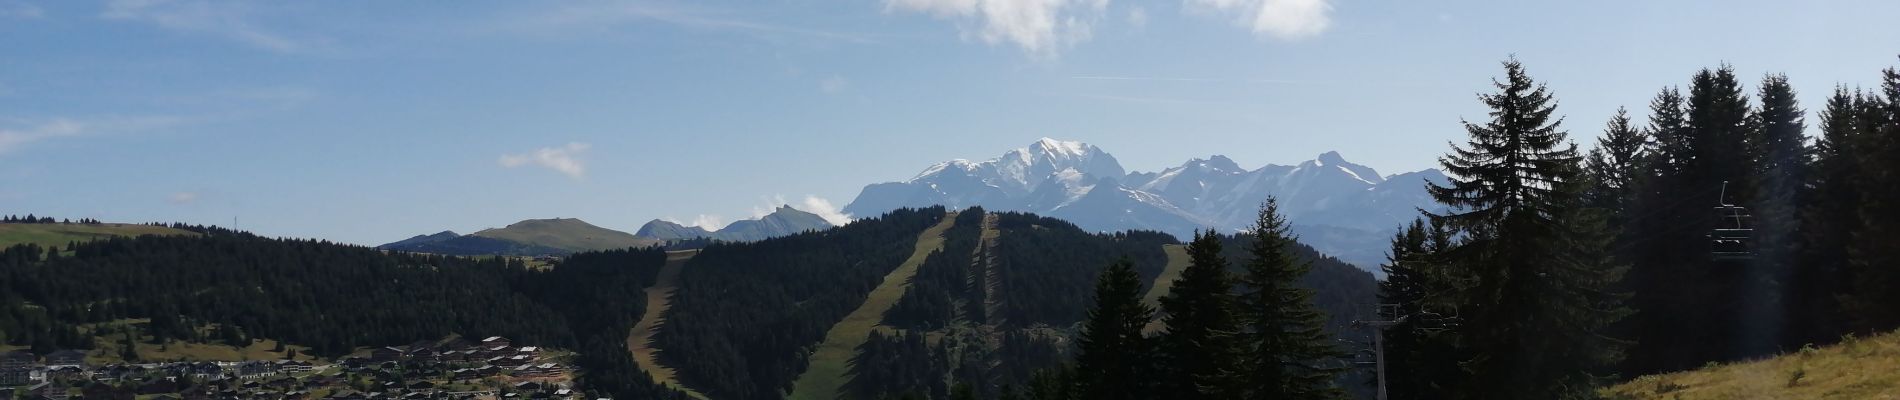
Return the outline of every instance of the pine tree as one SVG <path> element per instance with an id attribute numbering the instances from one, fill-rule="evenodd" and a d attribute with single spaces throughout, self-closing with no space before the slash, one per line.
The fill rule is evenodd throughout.
<path id="1" fill-rule="evenodd" d="M 1143 334 L 1143 329 L 1153 318 L 1153 310 L 1143 302 L 1141 280 L 1130 261 L 1123 259 L 1112 264 L 1100 276 L 1095 290 L 1096 302 L 1088 317 L 1078 340 L 1078 352 L 1074 383 L 1078 394 L 1084 399 L 1147 399 L 1155 396 L 1151 382 L 1155 371 L 1153 342 Z"/>
<path id="2" fill-rule="evenodd" d="M 1331 338 L 1322 328 L 1325 318 L 1312 304 L 1313 290 L 1298 287 L 1297 281 L 1308 272 L 1310 264 L 1296 260 L 1290 248 L 1295 242 L 1286 219 L 1279 212 L 1276 198 L 1270 196 L 1260 210 L 1252 231 L 1254 240 L 1248 250 L 1251 257 L 1240 280 L 1245 290 L 1238 298 L 1238 315 L 1243 329 L 1238 338 L 1244 351 L 1241 370 L 1246 378 L 1244 399 L 1326 399 L 1343 397 L 1343 392 L 1332 382 L 1341 369 L 1334 365 L 1345 355 L 1332 344 Z"/>
<path id="3" fill-rule="evenodd" d="M 1449 268 L 1464 269 L 1472 280 L 1458 296 L 1468 318 L 1459 333 L 1474 355 L 1466 364 L 1472 379 L 1464 388 L 1470 398 L 1495 399 L 1552 398 L 1586 395 L 1597 380 L 1592 373 L 1618 358 L 1617 343 L 1602 334 L 1607 325 L 1624 315 L 1607 289 L 1620 278 L 1620 270 L 1609 265 L 1599 218 L 1592 218 L 1582 204 L 1583 176 L 1574 144 L 1564 144 L 1567 135 L 1552 116 L 1556 107 L 1546 88 L 1531 79 L 1517 60 L 1505 61 L 1506 81 L 1494 83 L 1499 92 L 1479 96 L 1493 119 L 1482 124 L 1465 123 L 1470 138 L 1466 146 L 1456 146 L 1440 162 L 1453 176 L 1449 186 L 1429 185 L 1430 195 L 1453 211 L 1429 216 L 1461 234 L 1464 239 L 1444 255 Z"/>
<path id="4" fill-rule="evenodd" d="M 1856 144 L 1859 170 L 1857 182 L 1861 195 L 1857 207 L 1858 218 L 1865 222 L 1852 234 L 1848 250 L 1853 288 L 1845 302 L 1857 323 L 1856 327 L 1864 331 L 1882 331 L 1900 327 L 1900 292 L 1894 289 L 1900 286 L 1900 249 L 1894 245 L 1900 242 L 1900 226 L 1895 226 L 1893 221 L 1900 221 L 1900 69 L 1890 68 L 1884 71 L 1882 88 L 1878 94 L 1866 96 L 1859 108 L 1861 133 Z"/>
<path id="5" fill-rule="evenodd" d="M 1791 341 L 1801 343 L 1826 343 L 1836 339 L 1846 328 L 1847 321 L 1837 297 L 1847 291 L 1846 270 L 1848 240 L 1863 222 L 1855 215 L 1860 196 L 1856 179 L 1859 169 L 1854 145 L 1860 140 L 1860 104 L 1866 102 L 1859 92 L 1837 87 L 1819 117 L 1821 134 L 1813 146 L 1815 162 L 1811 179 L 1812 198 L 1802 209 L 1803 229 L 1800 267 L 1794 270 L 1789 282 L 1791 325 L 1803 328 L 1791 334 Z"/>
<path id="6" fill-rule="evenodd" d="M 1597 147 L 1589 152 L 1585 166 L 1596 183 L 1590 192 L 1592 206 L 1602 208 L 1616 215 L 1625 215 L 1634 198 L 1635 181 L 1640 173 L 1639 163 L 1647 154 L 1648 148 L 1652 145 L 1647 134 L 1633 125 L 1626 109 L 1620 107 L 1605 127 L 1604 136 L 1597 139 Z M 1621 229 L 1624 225 L 1620 219 L 1612 221 L 1613 229 Z"/>
<path id="7" fill-rule="evenodd" d="M 1221 238 L 1212 231 L 1204 233 L 1197 232 L 1187 248 L 1190 263 L 1176 280 L 1168 294 L 1159 300 L 1166 329 L 1158 339 L 1164 359 L 1163 391 L 1171 398 L 1188 399 L 1229 399 L 1239 397 L 1240 383 L 1236 335 L 1239 329 L 1234 314 L 1233 283 L 1227 272 L 1228 264 L 1221 254 Z"/>
<path id="8" fill-rule="evenodd" d="M 1761 104 L 1752 117 L 1756 129 L 1752 129 L 1751 155 L 1755 157 L 1750 184 L 1754 191 L 1752 198 L 1746 200 L 1753 218 L 1755 261 L 1744 280 L 1754 288 L 1751 301 L 1743 303 L 1754 307 L 1742 312 L 1765 328 L 1756 331 L 1758 336 L 1743 339 L 1753 347 L 1749 353 L 1769 353 L 1788 345 L 1799 346 L 1800 342 L 1792 342 L 1784 327 L 1799 326 L 1788 323 L 1788 300 L 1784 298 L 1785 286 L 1797 263 L 1798 235 L 1801 229 L 1800 208 L 1807 199 L 1811 149 L 1806 145 L 1804 112 L 1795 98 L 1796 94 L 1785 75 L 1771 74 L 1764 78 L 1759 89 Z"/>
<path id="9" fill-rule="evenodd" d="M 140 359 L 136 350 L 135 328 L 127 327 L 124 332 L 123 339 L 121 343 L 120 356 L 123 362 L 138 362 Z"/>
<path id="10" fill-rule="evenodd" d="M 1448 385 L 1461 379 L 1454 344 L 1447 328 L 1456 324 L 1456 316 L 1444 302 L 1443 296 L 1455 290 L 1434 260 L 1439 251 L 1450 247 L 1450 234 L 1440 225 L 1428 227 L 1421 218 L 1393 238 L 1387 264 L 1380 266 L 1388 277 L 1380 283 L 1380 303 L 1395 308 L 1396 315 L 1381 316 L 1387 318 L 1404 318 L 1401 323 L 1385 328 L 1385 345 L 1388 392 L 1394 399 L 1433 399 L 1450 398 Z"/>
<path id="11" fill-rule="evenodd" d="M 1416 319 L 1422 313 L 1427 292 L 1424 265 L 1418 262 L 1426 255 L 1426 233 L 1422 220 L 1416 220 L 1409 228 L 1395 235 L 1392 241 L 1386 264 L 1381 267 L 1387 279 L 1379 283 L 1379 300 L 1383 307 L 1394 307 L 1396 315 L 1382 315 L 1383 318 L 1405 318 L 1406 322 L 1386 328 L 1384 344 L 1388 391 L 1397 394 L 1399 398 L 1413 398 L 1412 394 L 1430 393 L 1428 380 L 1423 379 L 1425 370 L 1418 365 L 1420 360 L 1414 354 L 1425 340 L 1416 328 Z"/>

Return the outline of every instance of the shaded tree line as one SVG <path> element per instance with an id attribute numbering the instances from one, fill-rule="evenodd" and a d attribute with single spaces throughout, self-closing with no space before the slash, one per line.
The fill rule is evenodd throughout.
<path id="1" fill-rule="evenodd" d="M 313 354 L 334 357 L 365 347 L 395 345 L 453 334 L 507 336 L 523 343 L 578 349 L 583 385 L 594 393 L 641 398 L 676 398 L 678 394 L 653 384 L 627 357 L 623 337 L 645 305 L 637 289 L 651 284 L 665 257 L 657 248 L 580 254 L 550 269 L 530 269 L 517 260 L 503 258 L 477 259 L 379 251 L 375 249 L 308 240 L 270 239 L 220 228 L 178 225 L 204 235 L 121 237 L 74 244 L 64 256 L 27 243 L 0 251 L 0 332 L 9 344 L 31 346 L 42 354 L 56 348 L 91 348 L 95 339 L 135 341 L 131 332 L 83 330 L 84 324 L 149 319 L 139 328 L 160 345 L 170 341 L 222 342 L 243 347 L 262 337 L 308 346 Z"/>
<path id="2" fill-rule="evenodd" d="M 1594 387 L 1626 377 L 1768 356 L 1806 346 L 1830 344 L 1844 336 L 1900 329 L 1900 248 L 1900 231 L 1890 223 L 1900 217 L 1900 113 L 1900 71 L 1885 69 L 1876 91 L 1837 86 L 1817 115 L 1819 137 L 1807 136 L 1808 117 L 1786 75 L 1768 73 L 1752 90 L 1726 65 L 1695 72 L 1685 88 L 1667 87 L 1649 100 L 1647 122 L 1619 110 L 1607 123 L 1593 150 L 1581 154 L 1561 126 L 1553 97 L 1512 59 L 1495 92 L 1481 95 L 1491 119 L 1466 125 L 1471 139 L 1441 159 L 1453 178 L 1450 186 L 1429 188 L 1436 199 L 1455 211 L 1429 215 L 1394 237 L 1380 301 L 1398 305 L 1395 315 L 1411 317 L 1387 332 L 1393 398 L 1545 398 L 1593 396 Z"/>

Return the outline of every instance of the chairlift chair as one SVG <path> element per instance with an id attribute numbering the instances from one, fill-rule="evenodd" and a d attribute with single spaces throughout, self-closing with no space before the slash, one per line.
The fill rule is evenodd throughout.
<path id="1" fill-rule="evenodd" d="M 1726 191 L 1727 181 L 1723 183 L 1722 197 L 1718 199 L 1718 205 L 1713 209 L 1717 222 L 1708 236 L 1711 241 L 1711 259 L 1715 261 L 1745 261 L 1754 259 L 1755 253 L 1752 224 L 1752 217 L 1747 208 L 1726 202 Z"/>

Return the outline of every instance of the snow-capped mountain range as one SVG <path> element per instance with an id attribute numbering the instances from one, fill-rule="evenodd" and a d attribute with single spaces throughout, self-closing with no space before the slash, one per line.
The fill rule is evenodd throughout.
<path id="1" fill-rule="evenodd" d="M 1241 230 L 1251 225 L 1262 202 L 1270 195 L 1277 196 L 1281 208 L 1305 243 L 1375 273 L 1393 232 L 1419 215 L 1417 209 L 1438 209 L 1425 190 L 1426 181 L 1445 183 L 1445 175 L 1434 169 L 1384 176 L 1369 167 L 1351 163 L 1335 151 L 1295 165 L 1268 165 L 1249 171 L 1225 156 L 1216 155 L 1157 172 L 1127 172 L 1111 154 L 1086 143 L 1045 138 L 986 161 L 953 160 L 933 165 L 909 180 L 868 185 L 843 211 L 852 215 L 874 215 L 897 208 L 942 205 L 954 208 L 978 206 L 997 211 L 1024 211 L 1065 219 L 1085 229 L 1103 231 L 1142 229 L 1167 232 L 1185 238 L 1195 229 Z"/>

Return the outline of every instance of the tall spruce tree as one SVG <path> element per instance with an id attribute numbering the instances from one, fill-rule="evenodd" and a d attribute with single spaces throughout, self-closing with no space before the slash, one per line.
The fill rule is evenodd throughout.
<path id="1" fill-rule="evenodd" d="M 1845 301 L 1856 322 L 1856 327 L 1865 331 L 1883 331 L 1900 327 L 1900 289 L 1900 254 L 1900 226 L 1894 226 L 1895 221 L 1900 221 L 1900 70 L 1889 68 L 1883 73 L 1883 83 L 1879 93 L 1866 96 L 1859 107 L 1861 131 L 1856 149 L 1859 171 L 1856 181 L 1861 193 L 1857 207 L 1858 218 L 1865 222 L 1852 234 L 1848 250 L 1854 287 Z"/>
<path id="2" fill-rule="evenodd" d="M 1742 302 L 1748 308 L 1740 311 L 1761 328 L 1746 333 L 1741 341 L 1751 347 L 1747 353 L 1756 354 L 1774 352 L 1781 348 L 1801 345 L 1787 331 L 1789 326 L 1787 284 L 1797 261 L 1798 233 L 1801 228 L 1800 210 L 1807 197 L 1811 151 L 1806 144 L 1804 114 L 1795 97 L 1796 93 L 1785 75 L 1771 74 L 1763 78 L 1759 91 L 1760 104 L 1752 116 L 1754 127 L 1750 141 L 1753 171 L 1748 179 L 1754 192 L 1751 199 L 1740 199 L 1751 207 L 1756 257 L 1743 282 L 1754 289 L 1744 289 L 1753 300 Z"/>
<path id="3" fill-rule="evenodd" d="M 1096 304 L 1089 314 L 1079 338 L 1075 377 L 1076 393 L 1084 399 L 1148 399 L 1157 397 L 1152 377 L 1156 370 L 1153 340 L 1144 335 L 1143 329 L 1153 318 L 1154 311 L 1143 302 L 1141 280 L 1130 261 L 1124 259 L 1111 264 L 1099 278 L 1095 290 Z"/>
<path id="4" fill-rule="evenodd" d="M 1634 198 L 1635 181 L 1640 173 L 1639 165 L 1651 144 L 1647 134 L 1633 125 L 1626 109 L 1618 107 L 1617 112 L 1605 126 L 1604 135 L 1597 140 L 1597 147 L 1589 152 L 1586 162 L 1586 167 L 1595 183 L 1589 193 L 1591 206 L 1604 209 L 1616 216 L 1611 221 L 1612 229 L 1621 230 L 1625 225 L 1619 217 L 1626 214 Z"/>
<path id="5" fill-rule="evenodd" d="M 1336 364 L 1343 355 L 1323 329 L 1325 318 L 1312 304 L 1313 291 L 1299 286 L 1297 281 L 1309 271 L 1310 263 L 1298 261 L 1291 251 L 1296 239 L 1289 233 L 1290 225 L 1279 212 L 1276 198 L 1269 197 L 1260 210 L 1252 230 L 1254 239 L 1249 249 L 1251 257 L 1240 280 L 1245 290 L 1239 297 L 1238 309 L 1243 328 L 1239 338 L 1243 351 L 1242 371 L 1247 378 L 1243 399 L 1329 399 L 1343 397 L 1345 393 L 1333 383 L 1341 369 Z"/>
<path id="6" fill-rule="evenodd" d="M 1186 399 L 1231 399 L 1240 397 L 1239 353 L 1235 335 L 1240 331 L 1234 315 L 1235 298 L 1227 261 L 1221 255 L 1221 237 L 1211 231 L 1205 233 L 1197 232 L 1187 248 L 1190 262 L 1175 281 L 1170 292 L 1159 300 L 1166 329 L 1159 338 L 1164 367 L 1162 378 L 1163 391 L 1169 398 Z"/>
<path id="7" fill-rule="evenodd" d="M 1790 341 L 1797 343 L 1828 343 L 1845 331 L 1847 322 L 1837 298 L 1848 288 L 1844 267 L 1847 262 L 1847 245 L 1851 236 L 1863 222 L 1857 217 L 1855 205 L 1859 203 L 1859 190 L 1854 180 L 1858 172 L 1854 146 L 1859 137 L 1860 105 L 1865 101 L 1859 93 L 1838 85 L 1819 116 L 1821 135 L 1813 145 L 1814 163 L 1809 183 L 1812 193 L 1802 210 L 1801 265 L 1790 274 L 1788 311 L 1790 324 L 1798 329 L 1790 334 Z"/>
<path id="8" fill-rule="evenodd" d="M 1436 399 L 1449 398 L 1449 385 L 1459 379 L 1457 362 L 1451 337 L 1443 333 L 1456 322 L 1450 308 L 1440 303 L 1445 293 L 1452 291 L 1433 261 L 1437 250 L 1449 247 L 1450 237 L 1441 225 L 1428 228 L 1423 219 L 1419 219 L 1393 238 L 1387 263 L 1381 267 L 1388 277 L 1380 283 L 1380 303 L 1395 309 L 1396 315 L 1382 316 L 1388 318 L 1403 318 L 1402 322 L 1386 328 L 1384 345 L 1386 356 L 1387 390 L 1392 399 Z"/>
<path id="9" fill-rule="evenodd" d="M 1459 332 L 1474 357 L 1465 363 L 1472 378 L 1463 388 L 1466 397 L 1484 399 L 1556 398 L 1589 395 L 1601 368 L 1619 357 L 1619 343 L 1604 336 L 1606 326 L 1626 314 L 1608 289 L 1620 279 L 1621 270 L 1609 263 L 1601 221 L 1583 206 L 1580 157 L 1553 115 L 1556 107 L 1546 88 L 1532 79 L 1516 59 L 1505 61 L 1506 80 L 1494 83 L 1497 93 L 1480 95 L 1492 119 L 1481 124 L 1464 123 L 1470 140 L 1441 159 L 1442 166 L 1453 175 L 1448 186 L 1429 185 L 1428 192 L 1451 212 L 1430 215 L 1464 237 L 1445 257 L 1450 267 L 1464 269 L 1473 279 L 1459 295 L 1469 317 Z"/>

